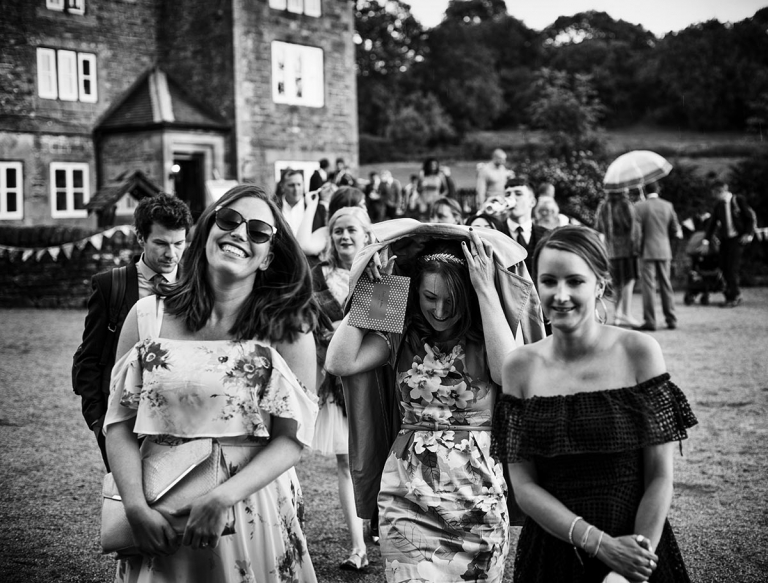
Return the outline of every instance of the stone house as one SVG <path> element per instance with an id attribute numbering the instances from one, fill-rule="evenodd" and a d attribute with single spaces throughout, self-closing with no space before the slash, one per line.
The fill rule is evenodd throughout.
<path id="1" fill-rule="evenodd" d="M 272 192 L 281 169 L 292 166 L 311 174 L 319 159 L 341 156 L 356 168 L 358 156 L 353 2 L 342 0 L 6 0 L 0 28 L 0 224 L 95 226 L 130 222 L 135 199 L 157 190 L 174 192 L 188 202 L 196 216 L 232 181 L 253 182 Z"/>

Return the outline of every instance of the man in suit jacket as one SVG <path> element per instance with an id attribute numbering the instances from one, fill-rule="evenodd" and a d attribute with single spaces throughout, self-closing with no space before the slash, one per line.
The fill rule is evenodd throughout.
<path id="1" fill-rule="evenodd" d="M 728 190 L 728 185 L 720 179 L 712 183 L 712 193 L 716 201 L 704 241 L 707 245 L 716 233 L 720 241 L 719 262 L 726 283 L 724 307 L 737 307 L 741 302 L 741 294 L 739 286 L 740 264 L 744 246 L 752 241 L 756 226 L 754 213 L 743 197 L 734 195 Z"/>
<path id="2" fill-rule="evenodd" d="M 531 185 L 521 179 L 511 178 L 506 181 L 504 193 L 507 204 L 511 208 L 507 217 L 507 224 L 510 236 L 526 249 L 528 255 L 525 260 L 525 264 L 535 285 L 536 279 L 533 267 L 533 256 L 536 246 L 549 230 L 533 223 L 533 211 L 536 204 L 536 198 Z"/>
<path id="3" fill-rule="evenodd" d="M 313 174 L 311 175 L 309 183 L 309 192 L 313 192 L 319 190 L 330 178 L 328 172 L 330 165 L 328 159 L 324 158 L 319 161 L 319 169 L 315 170 Z"/>
<path id="4" fill-rule="evenodd" d="M 186 204 L 176 196 L 161 193 L 141 200 L 134 213 L 136 234 L 143 253 L 126 267 L 126 289 L 117 320 L 117 327 L 112 334 L 108 329 L 111 318 L 110 309 L 112 286 L 111 270 L 96 274 L 92 279 L 93 292 L 89 300 L 81 346 L 74 357 L 73 368 L 73 390 L 82 398 L 82 412 L 88 426 L 94 433 L 104 461 L 105 467 L 109 470 L 102 429 L 108 401 L 111 370 L 115 361 L 115 352 L 121 328 L 129 310 L 139 299 L 155 293 L 161 276 L 165 283 L 175 283 L 178 275 L 178 265 L 186 246 L 186 236 L 192 225 L 192 216 Z"/>
<path id="5" fill-rule="evenodd" d="M 658 185 L 654 183 L 646 186 L 646 200 L 638 202 L 635 206 L 640 224 L 642 236 L 642 269 L 641 273 L 644 322 L 638 329 L 652 331 L 656 329 L 655 305 L 656 278 L 658 277 L 662 308 L 667 327 L 674 330 L 678 325 L 674 307 L 674 296 L 670 276 L 671 261 L 673 256 L 669 237 L 682 238 L 682 231 L 672 204 L 660 198 Z"/>
<path id="6" fill-rule="evenodd" d="M 304 188 L 304 176 L 301 170 L 290 168 L 284 171 L 279 187 L 278 205 L 294 234 L 298 235 L 302 223 L 305 219 L 307 206 L 306 194 Z M 324 204 L 317 204 L 312 219 L 311 231 L 313 232 L 327 223 L 327 210 Z M 319 196 L 319 193 L 313 192 L 309 196 Z"/>

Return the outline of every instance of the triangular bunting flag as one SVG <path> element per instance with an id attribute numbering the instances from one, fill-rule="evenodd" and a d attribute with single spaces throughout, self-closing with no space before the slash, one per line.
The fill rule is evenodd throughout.
<path id="1" fill-rule="evenodd" d="M 36 252 L 36 261 L 40 261 L 47 251 L 47 250 L 48 249 L 44 248 L 39 250 Z"/>
<path id="2" fill-rule="evenodd" d="M 61 251 L 61 247 L 48 247 L 48 252 L 54 261 L 57 261 L 57 259 Z"/>
<path id="3" fill-rule="evenodd" d="M 68 243 L 63 245 L 62 245 L 61 249 L 67 259 L 70 259 L 74 248 L 74 243 Z"/>
<path id="4" fill-rule="evenodd" d="M 26 262 L 34 253 L 34 249 L 25 249 L 22 254 L 22 262 Z"/>
<path id="5" fill-rule="evenodd" d="M 133 229 L 131 225 L 121 225 L 115 228 L 119 229 L 125 236 L 130 235 L 133 231 Z"/>
<path id="6" fill-rule="evenodd" d="M 89 239 L 89 241 L 97 250 L 101 250 L 101 249 L 103 242 L 103 233 L 99 233 L 99 234 L 92 235 Z"/>
<path id="7" fill-rule="evenodd" d="M 112 237 L 117 230 L 117 228 L 113 227 L 102 233 L 104 237 L 109 238 L 107 239 L 112 238 Z"/>
<path id="8" fill-rule="evenodd" d="M 76 242 L 75 245 L 78 250 L 82 250 L 87 246 L 89 239 L 86 238 Z"/>

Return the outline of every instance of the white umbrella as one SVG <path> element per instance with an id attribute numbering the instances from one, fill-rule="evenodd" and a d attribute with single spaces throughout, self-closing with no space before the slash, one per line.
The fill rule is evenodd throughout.
<path id="1" fill-rule="evenodd" d="M 651 151 L 643 150 L 635 150 L 619 156 L 607 169 L 604 180 L 604 188 L 609 191 L 619 191 L 631 188 L 640 188 L 645 185 L 658 180 L 668 175 L 672 169 L 672 165 L 663 157 Z"/>

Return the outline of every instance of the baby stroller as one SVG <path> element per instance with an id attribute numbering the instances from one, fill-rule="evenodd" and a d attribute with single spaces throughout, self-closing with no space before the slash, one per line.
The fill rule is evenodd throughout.
<path id="1" fill-rule="evenodd" d="M 723 291 L 724 287 L 724 279 L 719 268 L 718 255 L 718 245 L 715 239 L 708 245 L 701 244 L 705 237 L 705 231 L 701 230 L 693 233 L 686 247 L 686 254 L 691 258 L 691 266 L 688 273 L 687 288 L 684 297 L 685 306 L 693 304 L 697 296 L 701 294 L 700 304 L 708 306 L 710 293 Z"/>

